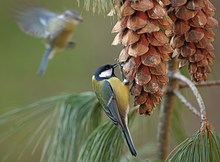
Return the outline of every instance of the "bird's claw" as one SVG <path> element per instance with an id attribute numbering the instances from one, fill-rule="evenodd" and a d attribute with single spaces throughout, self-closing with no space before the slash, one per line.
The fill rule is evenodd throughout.
<path id="1" fill-rule="evenodd" d="M 118 59 L 116 59 L 116 64 L 118 65 L 122 79 L 124 84 L 127 85 L 129 82 L 125 76 L 123 72 L 123 64 L 121 61 L 120 63 Z"/>
<path id="2" fill-rule="evenodd" d="M 75 42 L 74 41 L 70 41 L 69 43 L 68 41 L 67 48 L 74 48 L 75 46 Z"/>

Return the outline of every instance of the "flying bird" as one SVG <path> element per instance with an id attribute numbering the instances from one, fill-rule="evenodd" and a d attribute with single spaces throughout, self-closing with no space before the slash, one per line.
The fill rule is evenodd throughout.
<path id="1" fill-rule="evenodd" d="M 45 39 L 46 49 L 45 53 L 42 59 L 38 73 L 41 77 L 44 74 L 48 63 L 48 59 L 52 59 L 54 55 L 56 52 L 69 47 L 72 47 L 74 43 L 71 39 L 75 30 L 76 26 L 82 21 L 82 17 L 80 15 L 78 11 L 72 10 L 66 10 L 62 13 L 61 14 L 55 13 L 46 9 L 38 7 L 30 7 L 19 11 L 16 17 L 19 25 L 22 30 L 26 33 L 32 36 Z"/>

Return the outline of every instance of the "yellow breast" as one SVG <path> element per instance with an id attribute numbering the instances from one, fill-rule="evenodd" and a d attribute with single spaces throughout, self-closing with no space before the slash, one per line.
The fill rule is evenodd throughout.
<path id="1" fill-rule="evenodd" d="M 125 111 L 129 111 L 129 92 L 128 87 L 121 82 L 118 78 L 114 77 L 113 77 L 108 80 L 112 87 L 114 94 L 116 98 L 117 104 L 120 110 Z"/>
<path id="2" fill-rule="evenodd" d="M 53 41 L 53 45 L 58 48 L 66 48 L 68 44 L 68 43 L 70 40 L 74 31 L 74 24 L 69 22 L 65 24 L 65 26 L 61 32 Z"/>

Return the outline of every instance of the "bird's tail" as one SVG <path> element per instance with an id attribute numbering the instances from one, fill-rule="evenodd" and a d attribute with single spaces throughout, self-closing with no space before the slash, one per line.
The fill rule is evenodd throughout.
<path id="1" fill-rule="evenodd" d="M 122 129 L 123 133 L 125 138 L 130 151 L 133 156 L 137 156 L 137 154 L 136 150 L 134 146 L 134 144 L 131 137 L 130 133 L 127 126 L 124 126 Z"/>
<path id="2" fill-rule="evenodd" d="M 45 72 L 48 62 L 48 60 L 50 56 L 53 52 L 53 48 L 52 47 L 48 47 L 48 48 L 45 53 L 41 61 L 40 67 L 38 73 L 39 76 L 42 76 Z"/>

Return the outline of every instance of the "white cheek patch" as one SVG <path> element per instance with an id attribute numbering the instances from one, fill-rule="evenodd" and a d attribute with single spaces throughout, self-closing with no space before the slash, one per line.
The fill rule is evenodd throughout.
<path id="1" fill-rule="evenodd" d="M 101 72 L 99 75 L 100 78 L 105 78 L 113 76 L 112 75 L 112 69 L 108 69 L 108 70 Z"/>
<path id="2" fill-rule="evenodd" d="M 65 16 L 62 14 L 58 16 L 58 19 L 65 19 Z"/>

